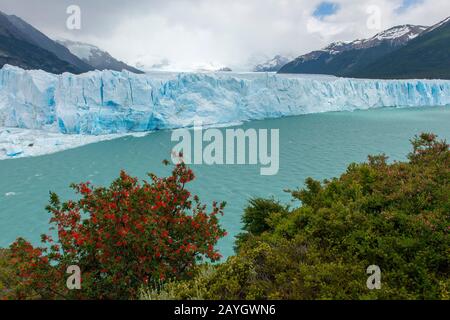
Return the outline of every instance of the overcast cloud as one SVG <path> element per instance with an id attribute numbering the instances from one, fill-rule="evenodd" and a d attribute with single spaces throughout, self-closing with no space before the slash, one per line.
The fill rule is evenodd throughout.
<path id="1" fill-rule="evenodd" d="M 350 40 L 374 35 L 378 30 L 405 23 L 431 25 L 450 15 L 450 1 L 446 0 L 259 0 L 115 0 L 42 0 L 38 1 L 24 0 L 0 0 L 0 11 L 18 15 L 51 37 L 61 37 L 93 43 L 108 51 L 114 56 L 132 64 L 140 63 L 151 65 L 166 59 L 181 69 L 211 64 L 243 69 L 249 62 L 279 54 L 299 55 L 326 45 L 331 41 Z M 73 31 L 66 28 L 67 6 L 75 4 L 81 7 L 82 29 Z M 318 15 L 317 8 L 325 2 L 332 4 L 324 7 L 336 10 L 323 16 Z M 372 22 L 379 10 L 379 25 Z"/>

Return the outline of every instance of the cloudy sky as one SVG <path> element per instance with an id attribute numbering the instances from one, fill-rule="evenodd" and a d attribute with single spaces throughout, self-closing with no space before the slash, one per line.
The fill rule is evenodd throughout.
<path id="1" fill-rule="evenodd" d="M 0 10 L 6 13 L 18 15 L 51 37 L 66 38 L 93 43 L 108 51 L 114 56 L 131 64 L 139 63 L 149 66 L 168 60 L 174 68 L 183 69 L 196 68 L 209 65 L 220 66 L 229 66 L 237 70 L 245 68 L 265 58 L 279 54 L 296 56 L 324 46 L 333 41 L 348 40 L 372 36 L 382 29 L 405 23 L 431 25 L 450 15 L 450 1 L 446 0 L 263 0 L 58 0 L 0 0 Z M 69 16 L 66 12 L 69 5 L 78 5 L 81 10 L 81 30 L 69 30 L 65 24 Z"/>

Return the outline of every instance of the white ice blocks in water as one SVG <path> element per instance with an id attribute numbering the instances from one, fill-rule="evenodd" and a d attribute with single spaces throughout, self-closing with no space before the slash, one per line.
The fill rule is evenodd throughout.
<path id="1" fill-rule="evenodd" d="M 118 134 L 100 135 L 96 136 L 92 135 L 63 134 L 39 130 L 15 128 L 0 128 L 0 160 L 33 156 L 37 156 L 54 153 L 88 144 L 122 137 L 126 135 L 130 135 L 138 137 L 144 135 L 143 133 Z"/>
<path id="2" fill-rule="evenodd" d="M 71 134 L 87 134 L 92 135 L 147 131 L 190 126 L 195 119 L 206 124 L 215 124 L 330 111 L 365 109 L 389 106 L 435 106 L 450 105 L 450 81 L 440 80 L 370 80 L 290 75 L 260 74 L 235 74 L 191 73 L 168 76 L 154 74 L 138 75 L 128 72 L 98 71 L 77 75 L 67 74 L 55 75 L 40 71 L 26 71 L 16 67 L 6 66 L 0 70 L 0 127 L 24 128 Z"/>

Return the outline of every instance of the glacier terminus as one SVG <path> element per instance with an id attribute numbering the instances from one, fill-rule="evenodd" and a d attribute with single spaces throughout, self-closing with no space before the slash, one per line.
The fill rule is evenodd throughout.
<path id="1" fill-rule="evenodd" d="M 347 111 L 385 107 L 450 106 L 450 80 L 372 80 L 341 78 L 327 76 L 256 73 L 162 73 L 134 74 L 127 71 L 93 71 L 79 75 L 67 73 L 57 75 L 38 70 L 24 70 L 17 67 L 6 65 L 0 71 L 0 158 L 33 155 L 57 151 L 74 146 L 127 134 L 142 133 L 164 129 L 172 129 L 192 126 L 194 121 L 212 125 L 333 111 Z M 46 145 L 46 150 L 38 150 L 40 146 L 35 144 L 37 137 L 52 142 Z"/>

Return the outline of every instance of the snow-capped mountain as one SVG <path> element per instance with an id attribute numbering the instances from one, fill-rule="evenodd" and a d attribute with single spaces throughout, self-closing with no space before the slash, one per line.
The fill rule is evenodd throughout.
<path id="1" fill-rule="evenodd" d="M 387 41 L 394 45 L 403 45 L 412 39 L 416 38 L 429 27 L 424 26 L 412 25 L 401 25 L 388 29 L 377 34 L 371 38 L 367 39 L 357 40 L 349 42 L 336 43 L 325 48 L 332 51 L 335 50 L 363 49 L 370 48 L 377 46 L 381 43 Z"/>
<path id="2" fill-rule="evenodd" d="M 91 44 L 64 39 L 60 39 L 56 41 L 62 45 L 68 48 L 70 52 L 85 62 L 93 67 L 98 70 L 111 70 L 118 71 L 127 70 L 131 72 L 139 74 L 143 72 L 125 63 L 114 58 L 107 52 L 101 49 L 96 46 Z"/>
<path id="3" fill-rule="evenodd" d="M 276 72 L 280 70 L 283 66 L 292 60 L 292 57 L 289 57 L 280 55 L 276 55 L 275 57 L 263 63 L 256 65 L 253 70 L 255 72 Z"/>
<path id="4" fill-rule="evenodd" d="M 450 17 L 449 17 L 426 30 L 403 46 L 372 63 L 365 68 L 358 71 L 350 76 L 361 78 L 395 79 L 416 78 L 450 79 Z"/>
<path id="5" fill-rule="evenodd" d="M 0 11 L 0 65 L 9 64 L 19 66 L 25 69 L 41 69 L 49 72 L 58 73 L 68 72 L 75 73 L 81 73 L 93 70 L 92 67 L 74 55 L 65 47 L 57 43 L 35 28 L 20 18 L 14 15 L 8 15 Z"/>
<path id="6" fill-rule="evenodd" d="M 345 42 L 335 42 L 322 49 L 308 53 L 297 58 L 280 69 L 280 73 L 306 73 L 329 74 L 341 76 L 347 76 L 380 58 L 385 55 L 407 44 L 407 43 L 421 34 L 429 27 L 414 25 L 401 25 L 386 30 L 379 33 L 368 39 L 361 39 Z"/>

